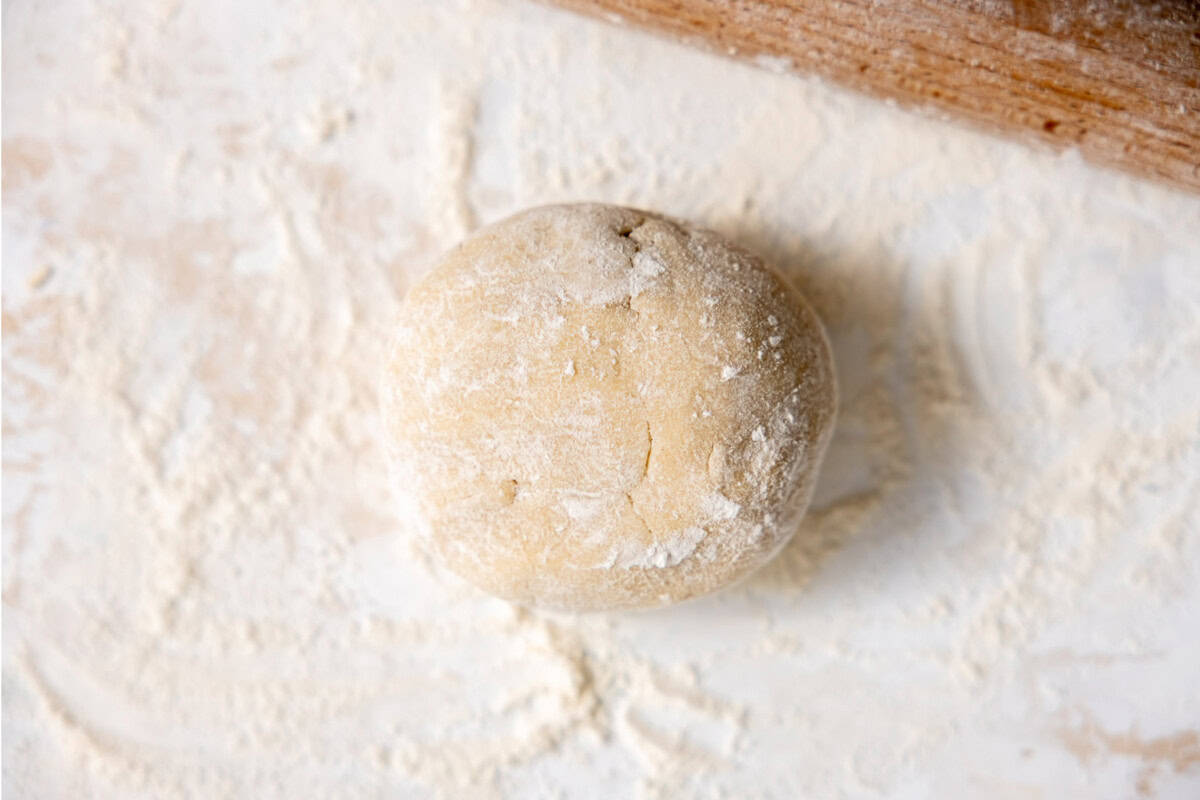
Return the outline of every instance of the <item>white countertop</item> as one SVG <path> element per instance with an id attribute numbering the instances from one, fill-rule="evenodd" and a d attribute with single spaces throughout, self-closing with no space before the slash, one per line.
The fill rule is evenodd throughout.
<path id="1" fill-rule="evenodd" d="M 3 787 L 7 797 L 749 797 L 1196 798 L 1200 782 L 1200 198 L 854 96 L 819 82 L 716 57 L 624 28 L 521 2 L 7 4 L 4 11 L 3 250 Z M 829 327 L 840 371 L 841 418 L 809 521 L 781 557 L 744 585 L 661 613 L 575 617 L 525 612 L 485 597 L 427 564 L 389 498 L 374 391 L 397 305 L 411 280 L 468 230 L 532 204 L 585 199 L 644 206 L 713 227 L 765 256 L 805 290 Z"/>

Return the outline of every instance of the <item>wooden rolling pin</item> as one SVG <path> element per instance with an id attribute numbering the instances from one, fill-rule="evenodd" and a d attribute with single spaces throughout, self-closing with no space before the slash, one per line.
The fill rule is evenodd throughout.
<path id="1" fill-rule="evenodd" d="M 980 126 L 1078 149 L 1087 158 L 1200 192 L 1200 0 L 559 0 L 559 4 L 606 18 L 614 17 L 742 57 L 770 56 L 800 72 L 813 72 L 851 88 L 911 105 L 940 108 Z"/>

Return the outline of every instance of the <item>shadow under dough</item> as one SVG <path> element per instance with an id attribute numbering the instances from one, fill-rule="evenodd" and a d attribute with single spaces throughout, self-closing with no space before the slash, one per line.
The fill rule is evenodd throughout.
<path id="1" fill-rule="evenodd" d="M 764 259 L 803 293 L 824 323 L 832 344 L 839 390 L 838 421 L 819 476 L 812 503 L 794 535 L 778 556 L 742 584 L 741 590 L 775 592 L 800 590 L 855 538 L 879 539 L 894 535 L 925 537 L 942 535 L 930 524 L 937 504 L 921 500 L 946 483 L 941 476 L 964 463 L 964 425 L 978 423 L 978 406 L 955 339 L 955 326 L 946 301 L 946 282 L 953 279 L 953 269 L 915 270 L 879 248 L 859 253 L 847 246 L 823 252 L 805 239 L 787 240 L 763 231 L 731 229 L 720 232 Z M 839 570 L 855 570 L 853 559 L 839 558 Z"/>

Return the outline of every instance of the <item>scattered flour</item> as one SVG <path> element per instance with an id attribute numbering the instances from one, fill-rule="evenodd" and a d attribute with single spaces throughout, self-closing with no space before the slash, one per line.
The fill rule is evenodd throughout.
<path id="1" fill-rule="evenodd" d="M 253 0 L 232 16 L 189 4 L 15 4 L 5 9 L 3 393 L 4 790 L 15 797 L 947 796 L 1194 796 L 1198 780 L 1195 610 L 1200 602 L 1200 270 L 1200 199 L 915 116 L 805 80 L 741 64 L 529 3 L 317 3 L 289 9 Z M 465 232 L 530 204 L 589 198 L 646 207 L 712 226 L 789 271 L 829 326 L 840 372 L 841 418 L 806 529 L 767 569 L 729 592 L 661 613 L 573 618 L 529 613 L 483 597 L 430 566 L 387 487 L 374 389 L 399 299 L 413 278 Z M 664 563 L 709 546 L 697 528 L 653 556 Z"/>

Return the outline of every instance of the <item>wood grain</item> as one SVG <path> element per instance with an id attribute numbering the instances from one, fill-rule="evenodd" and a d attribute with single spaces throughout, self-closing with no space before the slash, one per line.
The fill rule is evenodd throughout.
<path id="1" fill-rule="evenodd" d="M 851 88 L 911 105 L 942 109 L 982 127 L 1063 146 L 1077 147 L 1086 157 L 1200 192 L 1200 0 L 893 0 L 560 0 L 560 5 L 654 29 L 737 56 L 785 58 L 796 71 L 817 73 Z"/>

